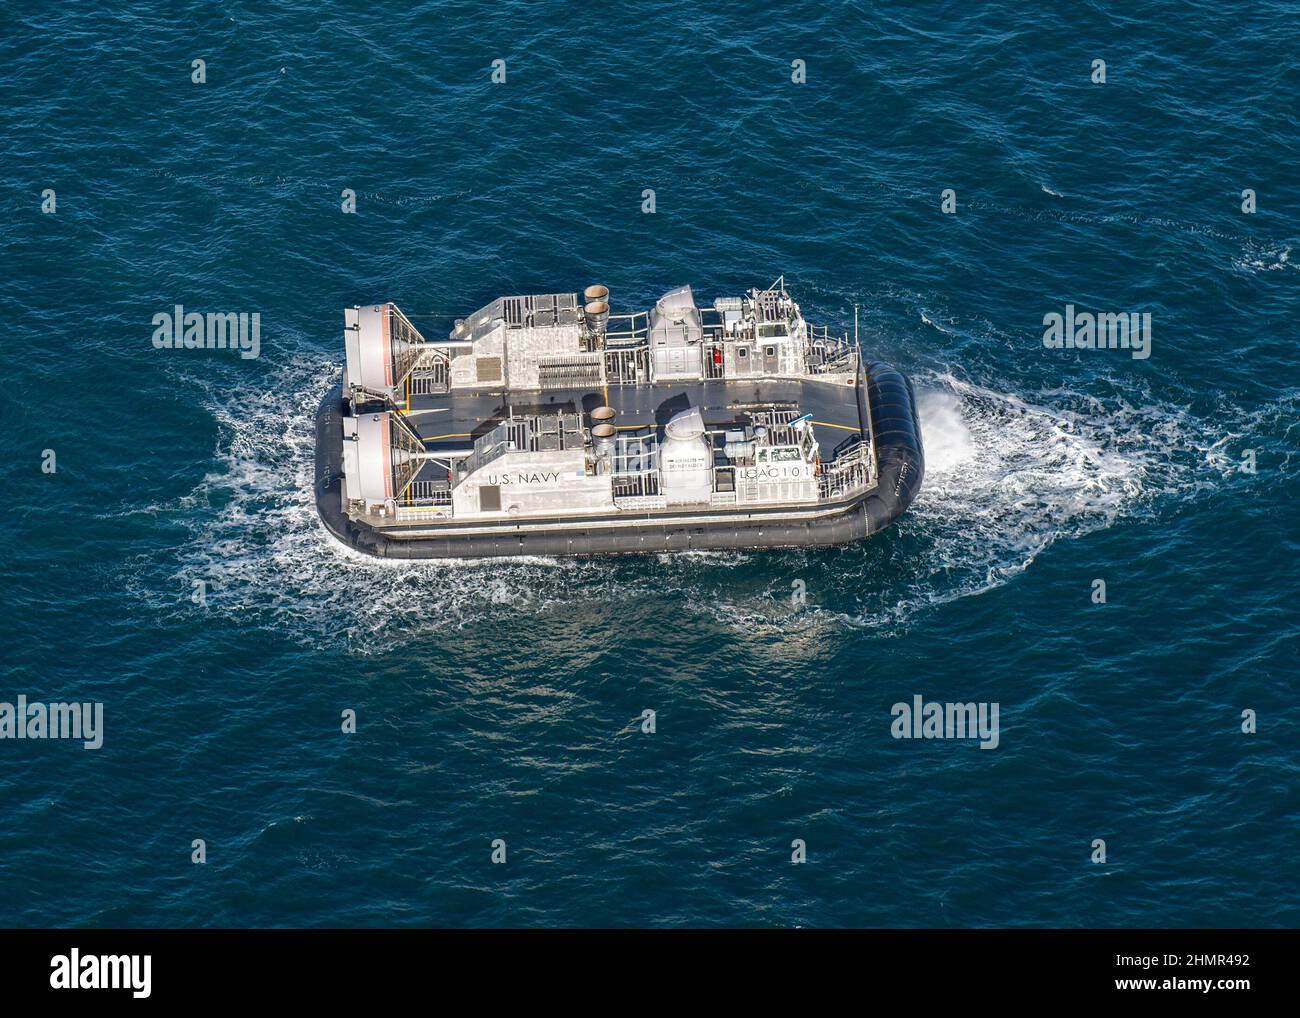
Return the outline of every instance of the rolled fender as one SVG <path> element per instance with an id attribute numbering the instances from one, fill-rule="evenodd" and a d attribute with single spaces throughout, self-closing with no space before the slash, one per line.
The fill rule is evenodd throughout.
<path id="1" fill-rule="evenodd" d="M 910 507 L 920 489 L 924 476 L 924 455 L 921 428 L 913 384 L 910 379 L 895 368 L 882 362 L 871 362 L 865 366 L 867 404 L 878 464 L 878 487 L 865 501 L 867 536 L 879 532 Z"/>

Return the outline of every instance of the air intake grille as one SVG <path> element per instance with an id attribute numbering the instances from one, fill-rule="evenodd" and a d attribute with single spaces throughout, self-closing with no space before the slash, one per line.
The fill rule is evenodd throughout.
<path id="1" fill-rule="evenodd" d="M 601 384 L 601 366 L 599 353 L 590 355 L 544 358 L 539 363 L 538 385 L 544 389 L 567 388 L 578 388 Z"/>

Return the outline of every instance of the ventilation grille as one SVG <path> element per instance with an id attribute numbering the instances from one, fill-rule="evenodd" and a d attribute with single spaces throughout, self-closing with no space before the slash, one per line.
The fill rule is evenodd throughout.
<path id="1" fill-rule="evenodd" d="M 601 381 L 601 362 L 600 353 L 581 356 L 542 358 L 539 363 L 539 386 L 544 389 L 565 388 L 576 388 L 599 385 Z"/>

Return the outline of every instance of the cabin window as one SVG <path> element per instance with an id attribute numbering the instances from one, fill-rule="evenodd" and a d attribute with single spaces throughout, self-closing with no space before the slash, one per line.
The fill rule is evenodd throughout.
<path id="1" fill-rule="evenodd" d="M 786 328 L 783 324 L 764 324 L 759 326 L 758 331 L 759 338 L 783 338 L 788 335 Z"/>

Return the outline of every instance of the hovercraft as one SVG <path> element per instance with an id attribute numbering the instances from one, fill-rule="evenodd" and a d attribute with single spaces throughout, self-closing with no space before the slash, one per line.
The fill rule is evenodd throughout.
<path id="1" fill-rule="evenodd" d="M 346 545 L 371 555 L 402 559 L 588 555 L 838 545 L 863 539 L 884 529 L 912 503 L 924 476 L 923 448 L 912 383 L 898 369 L 864 359 L 856 342 L 806 322 L 781 279 L 765 289 L 699 306 L 690 285 L 666 292 L 650 310 L 611 315 L 606 286 L 570 293 L 502 297 L 458 321 L 445 340 L 426 340 L 393 303 L 344 310 L 346 362 L 342 380 L 324 399 L 317 416 L 315 498 L 325 529 Z"/>

